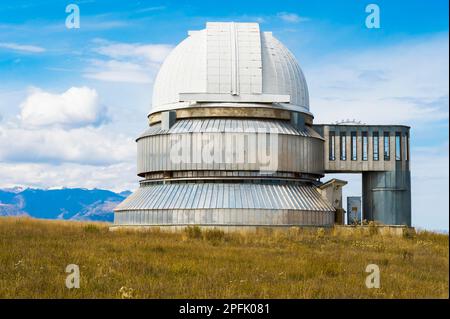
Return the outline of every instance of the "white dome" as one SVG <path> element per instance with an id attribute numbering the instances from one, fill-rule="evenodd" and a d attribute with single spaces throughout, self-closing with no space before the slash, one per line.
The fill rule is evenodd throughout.
<path id="1" fill-rule="evenodd" d="M 307 84 L 304 76 L 295 58 L 289 50 L 269 32 L 260 32 L 258 23 L 207 23 L 206 29 L 198 31 L 190 31 L 189 36 L 172 51 L 163 63 L 154 83 L 152 105 L 152 113 L 172 109 L 187 107 L 198 102 L 205 103 L 227 103 L 227 106 L 253 106 L 257 103 L 264 106 L 277 106 L 297 111 L 309 113 L 309 100 Z"/>

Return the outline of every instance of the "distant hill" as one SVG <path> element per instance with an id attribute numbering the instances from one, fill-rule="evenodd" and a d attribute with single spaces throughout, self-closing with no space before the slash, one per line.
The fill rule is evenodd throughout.
<path id="1" fill-rule="evenodd" d="M 15 188 L 11 189 L 0 189 L 0 216 L 16 216 L 25 215 L 37 218 L 50 219 L 79 220 L 104 221 L 113 222 L 113 210 L 115 206 L 126 198 L 132 192 L 127 192 L 116 193 L 111 191 L 98 189 L 67 188 L 46 190 L 44 189 L 26 189 Z"/>

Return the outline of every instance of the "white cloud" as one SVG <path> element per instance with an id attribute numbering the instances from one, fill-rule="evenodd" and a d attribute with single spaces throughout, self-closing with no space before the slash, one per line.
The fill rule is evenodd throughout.
<path id="1" fill-rule="evenodd" d="M 15 113 L 10 113 L 0 124 L 0 188 L 18 186 L 44 188 L 77 187 L 109 189 L 119 191 L 138 187 L 135 164 L 136 148 L 135 139 L 112 131 L 114 127 L 112 123 L 95 125 L 101 121 L 103 109 L 100 105 L 98 95 L 94 89 L 84 88 L 72 88 L 61 94 L 53 94 L 37 89 L 28 94 L 21 106 L 19 116 Z M 15 97 L 7 100 L 20 104 Z M 7 92 L 2 94 L 3 98 L 8 96 Z"/>
<path id="2" fill-rule="evenodd" d="M 33 127 L 50 126 L 55 125 L 65 127 L 80 127 L 88 125 L 98 125 L 106 120 L 106 108 L 100 104 L 99 98 L 96 91 L 87 87 L 73 87 L 60 94 L 55 94 L 44 91 L 40 89 L 34 89 L 20 106 L 21 110 L 19 117 L 24 125 Z"/>
<path id="3" fill-rule="evenodd" d="M 0 162 L 7 163 L 51 163 L 57 165 L 68 163 L 96 166 L 132 162 L 135 155 L 135 144 L 132 138 L 112 132 L 110 127 L 104 124 L 106 107 L 100 105 L 98 93 L 94 90 L 86 87 L 73 87 L 60 94 L 52 94 L 39 89 L 34 89 L 20 106 L 20 114 L 13 120 L 8 120 L 0 123 Z"/>
<path id="4" fill-rule="evenodd" d="M 151 7 L 148 7 L 137 10 L 136 9 L 136 13 L 143 13 L 157 11 L 165 10 L 167 8 L 164 6 L 155 6 Z"/>
<path id="5" fill-rule="evenodd" d="M 101 58 L 93 59 L 90 66 L 85 70 L 84 75 L 86 77 L 104 81 L 138 83 L 151 83 L 153 80 L 160 65 L 172 49 L 172 46 L 164 44 L 115 43 L 97 39 L 95 42 L 100 45 L 92 50 L 103 57 Z"/>
<path id="6" fill-rule="evenodd" d="M 296 23 L 308 21 L 311 19 L 304 17 L 302 17 L 295 13 L 283 12 L 281 12 L 276 15 L 282 20 L 289 23 Z"/>
<path id="7" fill-rule="evenodd" d="M 136 151 L 133 139 L 126 137 L 122 135 L 109 132 L 106 127 L 100 128 L 87 127 L 68 130 L 54 127 L 50 128 L 30 129 L 18 127 L 0 127 L 0 161 L 15 163 L 21 162 L 26 163 L 51 163 L 55 164 L 70 163 L 74 163 L 94 165 L 108 165 L 121 162 L 132 161 Z"/>
<path id="8" fill-rule="evenodd" d="M 16 186 L 38 188 L 60 188 L 64 187 L 73 188 L 97 188 L 106 189 L 118 192 L 126 190 L 134 190 L 139 186 L 137 182 L 136 169 L 134 163 L 119 163 L 110 165 L 98 166 L 87 165 L 71 163 L 65 163 L 60 165 L 56 165 L 45 163 L 2 163 L 0 160 L 0 179 L 1 183 L 0 187 L 7 188 Z"/>
<path id="9" fill-rule="evenodd" d="M 85 70 L 84 77 L 105 81 L 116 82 L 139 83 L 152 83 L 155 71 L 139 64 L 114 60 L 109 60 L 105 61 L 101 60 L 93 60 L 90 67 Z"/>
<path id="10" fill-rule="evenodd" d="M 46 51 L 45 48 L 33 45 L 28 45 L 13 43 L 0 42 L 0 48 L 2 48 L 21 52 L 32 53 L 41 53 Z"/>
<path id="11" fill-rule="evenodd" d="M 172 49 L 172 45 L 160 44 L 149 44 L 145 45 L 141 44 L 113 43 L 96 48 L 95 51 L 103 55 L 111 57 L 116 59 L 119 58 L 141 58 L 151 63 L 155 62 L 160 64 L 170 52 Z"/>
<path id="12" fill-rule="evenodd" d="M 316 122 L 333 122 L 347 118 L 360 120 L 370 124 L 397 124 L 418 125 L 448 119 L 448 70 L 449 66 L 448 53 L 448 34 L 431 38 L 425 38 L 401 43 L 387 47 L 375 48 L 361 52 L 348 52 L 330 56 L 326 59 L 321 60 L 320 65 L 314 65 L 305 68 L 311 96 L 311 111 L 317 115 Z"/>

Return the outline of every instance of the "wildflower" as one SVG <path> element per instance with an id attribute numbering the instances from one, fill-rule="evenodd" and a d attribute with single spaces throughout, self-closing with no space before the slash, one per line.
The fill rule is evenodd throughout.
<path id="1" fill-rule="evenodd" d="M 132 299 L 133 297 L 134 290 L 131 288 L 127 288 L 129 287 L 122 286 L 119 290 L 119 291 L 121 294 L 121 298 L 124 299 Z"/>

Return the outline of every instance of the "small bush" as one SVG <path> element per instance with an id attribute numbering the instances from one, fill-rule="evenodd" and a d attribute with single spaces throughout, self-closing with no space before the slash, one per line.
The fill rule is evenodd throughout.
<path id="1" fill-rule="evenodd" d="M 324 238 L 326 233 L 324 228 L 318 228 L 316 233 L 316 237 L 319 238 L 317 239 Z"/>
<path id="2" fill-rule="evenodd" d="M 217 229 L 210 229 L 212 230 L 208 230 L 204 231 L 203 236 L 204 239 L 210 241 L 223 241 L 225 237 L 225 235 L 224 231 Z"/>
<path id="3" fill-rule="evenodd" d="M 185 228 L 185 231 L 188 237 L 188 238 L 195 239 L 200 239 L 202 236 L 202 232 L 200 227 L 198 226 L 189 226 Z"/>
<path id="4" fill-rule="evenodd" d="M 370 235 L 374 235 L 378 234 L 378 230 L 377 225 L 374 221 L 370 221 L 368 224 L 369 232 Z"/>

